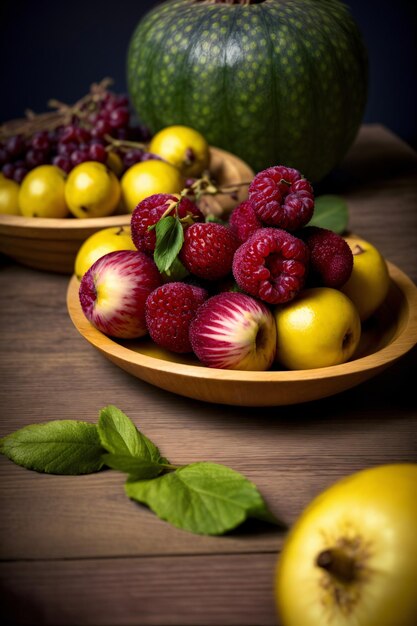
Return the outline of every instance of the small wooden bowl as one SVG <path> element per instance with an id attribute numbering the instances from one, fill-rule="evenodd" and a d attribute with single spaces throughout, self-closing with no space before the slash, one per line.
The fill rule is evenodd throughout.
<path id="1" fill-rule="evenodd" d="M 83 241 L 95 232 L 104 228 L 130 224 L 131 214 L 120 214 L 107 217 L 79 219 L 73 218 L 58 219 L 46 218 L 27 218 L 22 216 L 0 215 L 0 252 L 29 267 L 58 273 L 73 274 L 76 255 Z M 254 175 L 253 170 L 237 156 L 212 146 L 211 151 L 210 173 L 219 186 L 225 186 L 250 182 Z M 247 197 L 247 185 L 237 188 L 236 196 L 231 194 L 219 195 L 215 197 L 202 197 L 201 207 L 204 212 L 209 211 L 217 215 L 228 214 L 236 205 Z"/>
<path id="2" fill-rule="evenodd" d="M 82 336 L 100 351 L 104 356 L 129 373 L 160 388 L 188 397 L 209 402 L 246 406 L 269 406 L 294 404 L 314 400 L 335 394 L 353 387 L 376 375 L 411 349 L 417 343 L 417 287 L 398 267 L 388 263 L 391 284 L 387 299 L 373 317 L 364 324 L 360 344 L 353 360 L 340 365 L 310 370 L 257 372 L 213 369 L 201 366 L 193 356 L 175 355 L 159 348 L 148 339 L 130 340 L 115 340 L 106 336 L 92 326 L 85 317 L 80 306 L 78 295 L 79 282 L 74 275 L 70 281 L 67 296 L 68 311 L 73 323 Z"/>

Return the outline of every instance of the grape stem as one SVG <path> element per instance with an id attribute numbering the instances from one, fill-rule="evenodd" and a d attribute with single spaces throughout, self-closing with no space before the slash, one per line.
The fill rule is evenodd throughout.
<path id="1" fill-rule="evenodd" d="M 137 142 L 133 141 L 116 139 L 111 136 L 106 134 L 104 138 L 108 144 L 106 147 L 106 151 L 110 151 L 115 148 L 120 149 L 125 149 L 126 151 L 130 149 L 146 149 L 146 144 L 141 142 Z"/>
<path id="2" fill-rule="evenodd" d="M 106 77 L 98 83 L 93 83 L 90 87 L 90 91 L 73 105 L 69 105 L 54 99 L 48 100 L 48 106 L 57 110 L 37 114 L 28 108 L 25 112 L 25 117 L 8 121 L 0 126 L 0 141 L 3 141 L 15 135 L 21 135 L 26 138 L 31 136 L 36 132 L 46 130 L 46 131 L 53 130 L 59 126 L 65 126 L 71 123 L 73 116 L 77 117 L 81 120 L 87 117 L 96 106 L 104 97 L 109 86 L 113 83 L 113 79 Z"/>

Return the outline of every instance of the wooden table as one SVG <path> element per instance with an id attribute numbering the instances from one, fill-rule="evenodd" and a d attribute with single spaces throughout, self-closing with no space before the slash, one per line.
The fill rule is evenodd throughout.
<path id="1" fill-rule="evenodd" d="M 289 525 L 316 494 L 338 478 L 362 468 L 388 462 L 417 460 L 417 414 L 415 396 L 416 349 L 382 374 L 348 392 L 310 404 L 262 409 L 211 405 L 170 394 L 138 380 L 111 364 L 77 334 L 67 315 L 65 300 L 68 277 L 23 268 L 4 258 L 0 278 L 1 310 L 0 437 L 28 424 L 54 419 L 96 420 L 100 409 L 111 402 L 125 411 L 174 463 L 208 460 L 227 464 L 255 482 L 274 513 Z M 223 538 L 197 536 L 175 529 L 123 495 L 123 475 L 113 471 L 78 477 L 42 475 L 22 469 L 3 457 L 0 461 L 1 483 L 0 550 L 1 610 L 8 624 L 85 625 L 268 625 L 277 624 L 273 595 L 273 573 L 285 533 L 267 525 L 251 523 Z M 351 229 L 374 243 L 388 258 L 417 282 L 417 155 L 389 131 L 379 126 L 364 127 L 343 165 L 328 182 L 325 190 L 342 194 L 349 201 Z"/>

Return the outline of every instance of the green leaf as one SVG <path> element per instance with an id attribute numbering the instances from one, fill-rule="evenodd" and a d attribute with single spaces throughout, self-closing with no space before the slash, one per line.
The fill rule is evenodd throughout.
<path id="1" fill-rule="evenodd" d="M 309 226 L 316 226 L 328 229 L 340 234 L 344 233 L 347 228 L 349 216 L 348 207 L 344 199 L 336 195 L 329 194 L 316 197 L 315 202 L 314 214 L 308 225 Z"/>
<path id="2" fill-rule="evenodd" d="M 189 273 L 178 258 L 176 257 L 173 262 L 170 266 L 163 274 L 165 279 L 169 281 L 180 281 L 190 274 Z"/>
<path id="3" fill-rule="evenodd" d="M 160 272 L 165 272 L 170 269 L 181 249 L 184 240 L 183 229 L 179 220 L 171 216 L 168 216 L 158 221 L 156 225 L 156 244 L 154 254 L 154 260 Z"/>
<path id="4" fill-rule="evenodd" d="M 156 477 L 165 469 L 164 465 L 142 458 L 129 455 L 117 454 L 104 454 L 102 458 L 105 465 L 111 468 L 128 474 L 137 480 L 142 479 L 148 479 Z"/>
<path id="5" fill-rule="evenodd" d="M 109 405 L 100 411 L 98 426 L 98 432 L 103 447 L 111 454 L 133 456 L 157 463 L 161 461 L 161 455 L 157 447 L 146 437 L 140 433 L 132 421 L 119 409 L 113 405 Z"/>
<path id="6" fill-rule="evenodd" d="M 126 493 L 132 499 L 148 505 L 160 518 L 169 522 L 179 528 L 199 534 L 212 535 L 220 535 L 236 527 L 249 517 L 253 517 L 275 523 L 275 518 L 268 510 L 255 485 L 236 471 L 219 464 L 201 462 L 188 465 L 152 480 L 133 481 L 129 479 L 125 486 Z"/>
<path id="7" fill-rule="evenodd" d="M 57 420 L 39 424 L 27 426 L 11 434 L 0 440 L 0 452 L 17 464 L 31 470 L 53 474 L 77 475 L 91 473 L 100 470 L 103 464 L 101 457 L 103 452 L 96 426 L 86 422 L 70 420 Z"/>

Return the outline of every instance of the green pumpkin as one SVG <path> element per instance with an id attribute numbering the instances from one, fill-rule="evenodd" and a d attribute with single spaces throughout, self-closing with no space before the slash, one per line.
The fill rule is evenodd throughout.
<path id="1" fill-rule="evenodd" d="M 131 99 L 140 119 L 153 133 L 171 124 L 184 124 L 199 130 L 211 144 L 233 152 L 249 163 L 255 171 L 279 164 L 295 167 L 312 181 L 318 182 L 340 162 L 355 138 L 364 112 L 367 90 L 367 55 L 357 27 L 347 8 L 338 0 L 267 0 L 255 2 L 215 2 L 208 0 L 170 0 L 155 7 L 139 23 L 132 37 L 128 53 L 128 87 Z"/>

